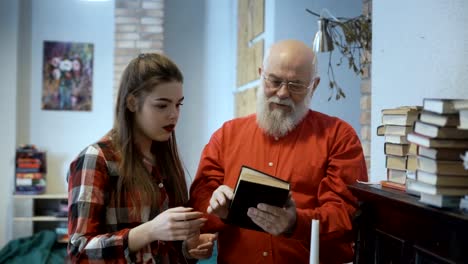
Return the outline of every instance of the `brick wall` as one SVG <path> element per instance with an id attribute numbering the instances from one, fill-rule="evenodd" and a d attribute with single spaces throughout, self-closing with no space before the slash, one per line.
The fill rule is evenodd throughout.
<path id="1" fill-rule="evenodd" d="M 116 0 L 115 5 L 115 32 L 114 67 L 114 99 L 117 92 L 121 76 L 124 69 L 130 60 L 141 53 L 152 52 L 163 52 L 163 33 L 164 11 L 164 0 Z"/>
<path id="2" fill-rule="evenodd" d="M 369 174 L 370 172 L 370 161 L 371 137 L 372 133 L 371 128 L 371 66 L 372 58 L 370 50 L 366 50 L 363 54 L 366 58 L 369 63 L 364 67 L 364 73 L 362 74 L 361 85 L 361 95 L 360 106 L 361 112 L 360 116 L 361 132 L 360 130 L 362 144 Z M 363 0 L 363 14 L 366 15 L 372 16 L 372 0 Z"/>

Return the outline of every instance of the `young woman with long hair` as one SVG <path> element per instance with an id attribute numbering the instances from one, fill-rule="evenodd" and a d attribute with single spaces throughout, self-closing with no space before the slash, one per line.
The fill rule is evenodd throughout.
<path id="1" fill-rule="evenodd" d="M 182 87 L 183 77 L 177 66 L 168 58 L 160 54 L 153 53 L 140 55 L 129 63 L 122 76 L 117 98 L 114 125 L 111 131 L 96 143 L 85 148 L 71 164 L 68 177 L 69 209 L 68 233 L 69 237 L 68 253 L 72 261 L 83 263 L 187 263 L 211 256 L 215 234 L 200 234 L 200 228 L 206 220 L 201 213 L 184 206 L 188 199 L 188 194 L 184 171 L 178 152 L 174 130 L 178 120 L 180 108 L 184 100 Z"/>

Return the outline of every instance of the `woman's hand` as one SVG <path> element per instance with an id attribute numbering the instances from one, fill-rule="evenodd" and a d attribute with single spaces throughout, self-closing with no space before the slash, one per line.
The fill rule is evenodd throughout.
<path id="1" fill-rule="evenodd" d="M 171 208 L 161 213 L 148 223 L 150 227 L 149 228 L 150 236 L 152 241 L 159 240 L 166 241 L 185 240 L 198 234 L 200 229 L 206 221 L 206 218 L 201 218 L 202 214 L 203 213 L 195 211 L 192 208 L 181 207 Z"/>
<path id="2" fill-rule="evenodd" d="M 210 257 L 211 257 L 213 250 L 214 242 L 217 238 L 217 234 L 213 234 L 205 233 L 207 234 L 202 234 L 193 236 L 187 239 L 186 242 L 187 251 L 191 258 L 200 259 L 206 259 Z"/>

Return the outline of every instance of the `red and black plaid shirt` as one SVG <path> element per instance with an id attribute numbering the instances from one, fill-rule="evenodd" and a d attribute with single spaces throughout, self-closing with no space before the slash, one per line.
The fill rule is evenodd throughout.
<path id="1" fill-rule="evenodd" d="M 185 263 L 189 262 L 183 257 L 180 242 L 174 242 L 156 241 L 147 245 L 137 252 L 130 253 L 128 246 L 128 236 L 130 229 L 152 219 L 158 212 L 151 212 L 150 206 L 133 206 L 129 197 L 122 197 L 120 208 L 116 208 L 115 200 L 110 198 L 111 192 L 116 189 L 118 177 L 118 166 L 119 158 L 111 143 L 111 138 L 106 136 L 98 142 L 85 148 L 71 164 L 68 179 L 68 200 L 69 208 L 68 231 L 70 239 L 68 247 L 68 252 L 73 262 L 88 263 Z M 162 198 L 159 207 L 159 212 L 168 209 L 173 193 L 167 193 L 163 186 L 160 190 Z M 150 165 L 146 164 L 148 170 L 152 172 L 157 182 L 161 180 L 155 172 L 155 168 Z M 138 210 L 135 214 L 134 210 Z"/>

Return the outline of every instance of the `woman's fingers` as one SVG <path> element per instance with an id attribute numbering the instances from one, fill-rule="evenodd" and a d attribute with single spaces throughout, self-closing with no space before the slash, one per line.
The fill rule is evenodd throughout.
<path id="1" fill-rule="evenodd" d="M 176 221 L 187 221 L 201 218 L 203 215 L 203 213 L 196 211 L 192 212 L 181 212 L 173 213 L 173 215 L 172 219 Z"/>
<path id="2" fill-rule="evenodd" d="M 174 221 L 171 226 L 174 228 L 179 229 L 196 229 L 201 227 L 207 220 L 206 218 L 195 218 L 197 219 L 193 219 L 185 221 L 181 220 L 177 221 Z"/>
<path id="3" fill-rule="evenodd" d="M 188 207 L 184 207 L 180 206 L 178 207 L 170 208 L 164 211 L 167 212 L 189 212 L 193 210 L 193 208 Z"/>

